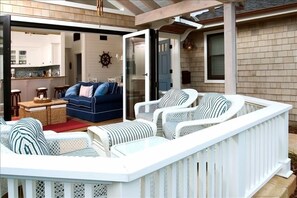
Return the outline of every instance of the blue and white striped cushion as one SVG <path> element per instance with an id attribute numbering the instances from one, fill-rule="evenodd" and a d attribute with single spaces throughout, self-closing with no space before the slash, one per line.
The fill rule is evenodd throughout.
<path id="1" fill-rule="evenodd" d="M 194 113 L 194 119 L 202 119 L 215 118 L 221 115 L 227 111 L 229 107 L 229 103 L 227 99 L 222 95 L 217 93 L 210 93 L 208 94 L 207 94 L 203 97 L 196 110 Z"/>
<path id="2" fill-rule="evenodd" d="M 20 120 L 12 127 L 11 132 L 9 136 L 9 143 L 11 150 L 18 154 L 40 155 L 48 155 L 49 153 L 49 149 L 45 138 L 43 132 L 41 123 L 37 120 L 33 118 L 24 118 Z"/>
<path id="3" fill-rule="evenodd" d="M 188 97 L 189 98 L 188 94 L 187 94 L 181 90 L 176 89 L 172 89 L 168 91 L 167 91 L 160 101 L 158 106 L 161 108 L 173 106 L 177 106 L 182 104 L 187 101 Z"/>
<path id="4" fill-rule="evenodd" d="M 0 117 L 0 125 L 6 125 L 6 122 L 3 117 Z"/>
<path id="5" fill-rule="evenodd" d="M 129 122 L 124 122 L 106 125 L 102 126 L 98 126 L 98 127 L 107 132 L 109 139 L 109 145 L 110 147 L 114 145 L 122 143 L 149 137 L 154 135 L 152 127 L 148 124 L 143 122 L 137 121 L 133 121 Z"/>

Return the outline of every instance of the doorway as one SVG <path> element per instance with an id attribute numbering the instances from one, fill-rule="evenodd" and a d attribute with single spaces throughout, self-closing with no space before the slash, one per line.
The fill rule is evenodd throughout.
<path id="1" fill-rule="evenodd" d="M 170 39 L 165 40 L 159 41 L 159 65 L 158 63 L 159 69 L 158 68 L 159 76 L 159 92 L 161 92 L 168 91 L 172 86 L 172 80 L 171 75 L 172 71 L 171 66 L 171 50 Z"/>
<path id="2" fill-rule="evenodd" d="M 78 54 L 76 54 L 76 76 L 77 74 L 76 79 L 76 83 L 82 81 L 82 54 L 80 53 Z"/>

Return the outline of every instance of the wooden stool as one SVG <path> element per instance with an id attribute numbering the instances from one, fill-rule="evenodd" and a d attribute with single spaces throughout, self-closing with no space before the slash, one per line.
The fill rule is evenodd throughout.
<path id="1" fill-rule="evenodd" d="M 21 97 L 20 95 L 21 91 L 17 89 L 13 89 L 12 91 L 11 89 L 11 107 L 12 115 L 19 116 L 19 107 L 18 102 L 21 102 Z"/>
<path id="2" fill-rule="evenodd" d="M 42 97 L 47 98 L 47 88 L 45 87 L 40 87 L 36 89 L 37 95 L 38 98 L 42 93 L 43 95 L 44 96 Z"/>
<path id="3" fill-rule="evenodd" d="M 61 98 L 62 95 L 64 91 L 64 86 L 58 86 L 54 87 L 54 97 L 57 98 Z"/>

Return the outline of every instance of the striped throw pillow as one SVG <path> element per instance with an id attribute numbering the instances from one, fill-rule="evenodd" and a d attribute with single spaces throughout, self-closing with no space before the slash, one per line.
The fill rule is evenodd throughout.
<path id="1" fill-rule="evenodd" d="M 210 94 L 206 94 L 201 100 L 195 112 L 194 113 L 194 119 L 202 119 L 215 118 L 221 115 L 227 111 L 229 107 L 229 102 L 223 95 L 216 93 L 208 93 Z"/>
<path id="2" fill-rule="evenodd" d="M 9 136 L 9 141 L 10 149 L 14 152 L 18 154 L 40 155 L 48 155 L 49 153 L 49 148 L 47 144 L 46 140 L 44 136 L 41 123 L 37 120 L 33 118 L 24 118 L 20 120 L 12 127 L 11 132 Z"/>
<path id="3" fill-rule="evenodd" d="M 161 99 L 158 106 L 159 106 L 159 108 L 169 107 L 173 106 L 177 106 L 182 104 L 187 101 L 188 97 L 189 98 L 188 94 L 187 94 L 181 90 L 176 89 L 172 89 L 168 91 L 167 91 L 163 97 Z"/>
<path id="4" fill-rule="evenodd" d="M 3 117 L 0 117 L 0 125 L 6 125 L 6 123 Z"/>

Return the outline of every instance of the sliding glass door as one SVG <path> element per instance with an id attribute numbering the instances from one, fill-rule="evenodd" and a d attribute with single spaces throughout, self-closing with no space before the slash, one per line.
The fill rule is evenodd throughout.
<path id="1" fill-rule="evenodd" d="M 10 97 L 11 87 L 11 82 L 10 61 L 11 51 L 10 47 L 11 43 L 10 28 L 10 16 L 0 16 L 0 117 L 4 117 L 5 120 L 11 120 L 11 107 L 10 109 L 11 103 Z"/>
<path id="2" fill-rule="evenodd" d="M 156 66 L 157 66 L 155 57 L 156 41 L 156 33 L 152 30 L 148 29 L 129 34 L 123 36 L 123 79 L 124 101 L 124 107 L 123 105 L 124 112 L 123 116 L 124 120 L 131 120 L 135 119 L 134 108 L 135 103 L 144 101 L 148 101 L 156 98 L 157 89 Z"/>

